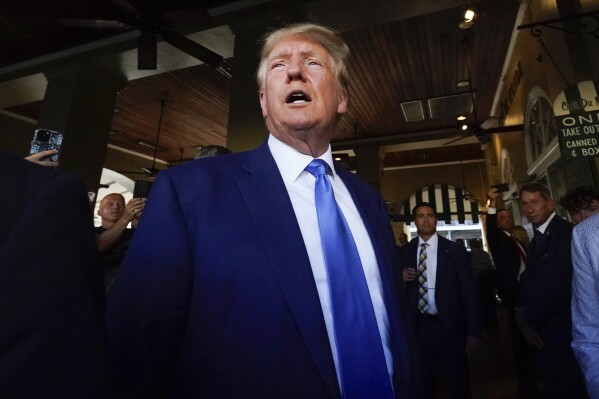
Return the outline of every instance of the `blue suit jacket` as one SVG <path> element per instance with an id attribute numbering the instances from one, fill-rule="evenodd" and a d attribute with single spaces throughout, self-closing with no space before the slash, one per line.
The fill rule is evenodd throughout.
<path id="1" fill-rule="evenodd" d="M 482 318 L 479 295 L 473 273 L 470 267 L 467 253 L 463 247 L 438 235 L 437 263 L 435 297 L 439 318 L 446 341 L 455 350 L 461 352 L 465 350 L 467 336 L 482 337 Z M 406 291 L 410 331 L 414 333 L 417 313 L 418 293 L 418 285 L 416 280 L 406 284 Z M 408 267 L 417 269 L 416 263 L 418 247 L 418 236 L 409 242 L 409 244 L 402 248 L 402 269 Z M 410 339 L 417 340 L 417 336 Z"/>
<path id="2" fill-rule="evenodd" d="M 139 225 L 109 299 L 107 320 L 111 352 L 122 387 L 133 397 L 220 398 L 340 398 L 340 392 L 321 307 L 304 242 L 283 181 L 266 142 L 254 151 L 195 161 L 161 172 L 153 188 Z M 392 265 L 397 262 L 395 246 L 385 206 L 379 195 L 349 172 L 338 170 L 361 214 L 376 252 L 387 310 L 394 363 L 394 386 L 397 397 L 405 397 L 408 390 L 408 354 L 404 331 L 393 293 Z"/>

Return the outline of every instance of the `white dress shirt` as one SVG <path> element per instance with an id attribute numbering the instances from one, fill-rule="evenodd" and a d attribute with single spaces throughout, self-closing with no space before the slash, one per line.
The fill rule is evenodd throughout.
<path id="1" fill-rule="evenodd" d="M 554 218 L 556 214 L 557 213 L 553 212 L 544 223 L 537 228 L 538 231 L 544 234 L 545 232 L 545 231 L 553 218 Z"/>
<path id="2" fill-rule="evenodd" d="M 328 278 L 318 223 L 315 201 L 315 177 L 305 170 L 314 157 L 303 154 L 279 140 L 271 134 L 268 140 L 269 148 L 274 158 L 287 190 L 300 228 L 315 280 L 338 377 L 339 373 L 337 350 L 335 340 Z M 388 370 L 391 380 L 393 367 L 392 358 L 389 343 L 389 328 L 386 310 L 382 296 L 382 286 L 375 252 L 366 228 L 349 192 L 341 179 L 335 172 L 330 146 L 327 152 L 319 157 L 329 165 L 333 174 L 329 176 L 336 200 L 348 224 L 357 247 L 368 286 L 383 347 Z"/>
<path id="3" fill-rule="evenodd" d="M 436 316 L 438 312 L 436 305 L 435 295 L 437 264 L 438 234 L 436 233 L 427 241 L 422 240 L 419 236 L 418 247 L 416 258 L 416 265 L 419 265 L 419 258 L 421 250 L 421 244 L 426 243 L 428 244 L 426 251 L 427 256 L 426 263 L 427 288 L 428 292 L 428 305 L 425 312 Z"/>

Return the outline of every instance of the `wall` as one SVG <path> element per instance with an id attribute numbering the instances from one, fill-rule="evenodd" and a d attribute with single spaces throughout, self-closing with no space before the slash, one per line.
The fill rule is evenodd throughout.
<path id="1" fill-rule="evenodd" d="M 542 89 L 552 101 L 568 86 L 582 80 L 599 79 L 599 40 L 590 35 L 578 35 L 566 34 L 560 31 L 546 27 L 540 27 L 541 34 L 540 39 L 532 35 L 530 29 L 515 30 L 513 40 L 514 49 L 499 88 L 497 106 L 494 113 L 505 118 L 505 125 L 524 124 L 526 117 L 525 113 L 529 93 L 536 87 Z M 500 170 L 499 162 L 493 164 L 493 160 L 500 160 L 502 149 L 507 149 L 510 155 L 515 180 L 522 182 L 536 177 L 529 177 L 526 172 L 530 165 L 526 163 L 525 137 L 523 133 L 494 134 L 492 146 L 486 153 L 489 181 L 493 183 L 499 182 Z M 560 13 L 571 15 L 599 9 L 599 1 L 541 0 L 527 1 L 518 25 L 541 22 L 560 17 Z M 595 176 L 599 160 L 589 160 L 585 168 L 592 169 Z M 567 165 L 568 170 L 575 165 Z"/>
<path id="2" fill-rule="evenodd" d="M 455 185 L 463 188 L 462 178 L 460 164 L 449 165 L 415 168 L 392 170 L 386 170 L 381 177 L 381 192 L 385 200 L 395 204 L 400 204 L 404 201 L 415 191 L 426 185 L 438 183 Z M 479 199 L 479 207 L 483 206 L 486 200 L 486 190 L 488 186 L 486 175 L 485 165 L 481 162 L 475 163 L 464 163 L 463 167 L 464 173 L 464 179 L 467 191 L 475 197 Z M 483 186 L 486 188 L 483 193 Z"/>

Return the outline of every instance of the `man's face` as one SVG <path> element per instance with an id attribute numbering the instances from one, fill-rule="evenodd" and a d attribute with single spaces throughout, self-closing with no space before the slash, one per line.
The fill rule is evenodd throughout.
<path id="1" fill-rule="evenodd" d="M 583 209 L 577 209 L 570 213 L 575 222 L 578 223 L 592 215 L 599 212 L 599 201 L 594 199 L 593 199 L 588 206 Z"/>
<path id="2" fill-rule="evenodd" d="M 100 204 L 98 211 L 98 215 L 104 220 L 115 222 L 123 216 L 125 208 L 125 203 L 124 198 L 119 194 L 109 194 L 103 198 Z"/>
<path id="3" fill-rule="evenodd" d="M 347 99 L 336 83 L 335 76 L 334 61 L 326 50 L 314 40 L 298 35 L 283 38 L 273 49 L 267 59 L 265 83 L 260 92 L 260 104 L 270 132 L 280 140 L 289 144 L 296 140 L 304 132 L 323 132 L 323 141 L 329 142 L 334 129 L 337 116 L 347 110 Z"/>
<path id="4" fill-rule="evenodd" d="M 415 210 L 414 218 L 417 231 L 420 236 L 428 237 L 433 235 L 436 231 L 437 219 L 432 208 L 427 206 L 421 206 Z"/>
<path id="5" fill-rule="evenodd" d="M 542 225 L 554 211 L 555 207 L 555 202 L 552 200 L 545 200 L 542 196 L 540 192 L 529 192 L 523 191 L 520 198 L 521 207 L 528 220 L 536 227 Z"/>
<path id="6" fill-rule="evenodd" d="M 504 231 L 511 231 L 514 225 L 512 214 L 508 211 L 507 210 L 503 210 L 498 212 L 497 217 L 497 224 L 500 229 Z"/>

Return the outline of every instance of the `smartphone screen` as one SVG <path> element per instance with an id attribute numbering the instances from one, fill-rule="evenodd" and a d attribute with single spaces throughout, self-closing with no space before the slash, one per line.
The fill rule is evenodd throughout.
<path id="1" fill-rule="evenodd" d="M 63 138 L 63 133 L 56 131 L 45 129 L 36 129 L 31 144 L 30 154 L 35 154 L 42 151 L 53 149 L 60 151 L 61 146 Z M 58 162 L 59 157 L 59 153 L 57 153 L 44 159 L 51 161 Z"/>

